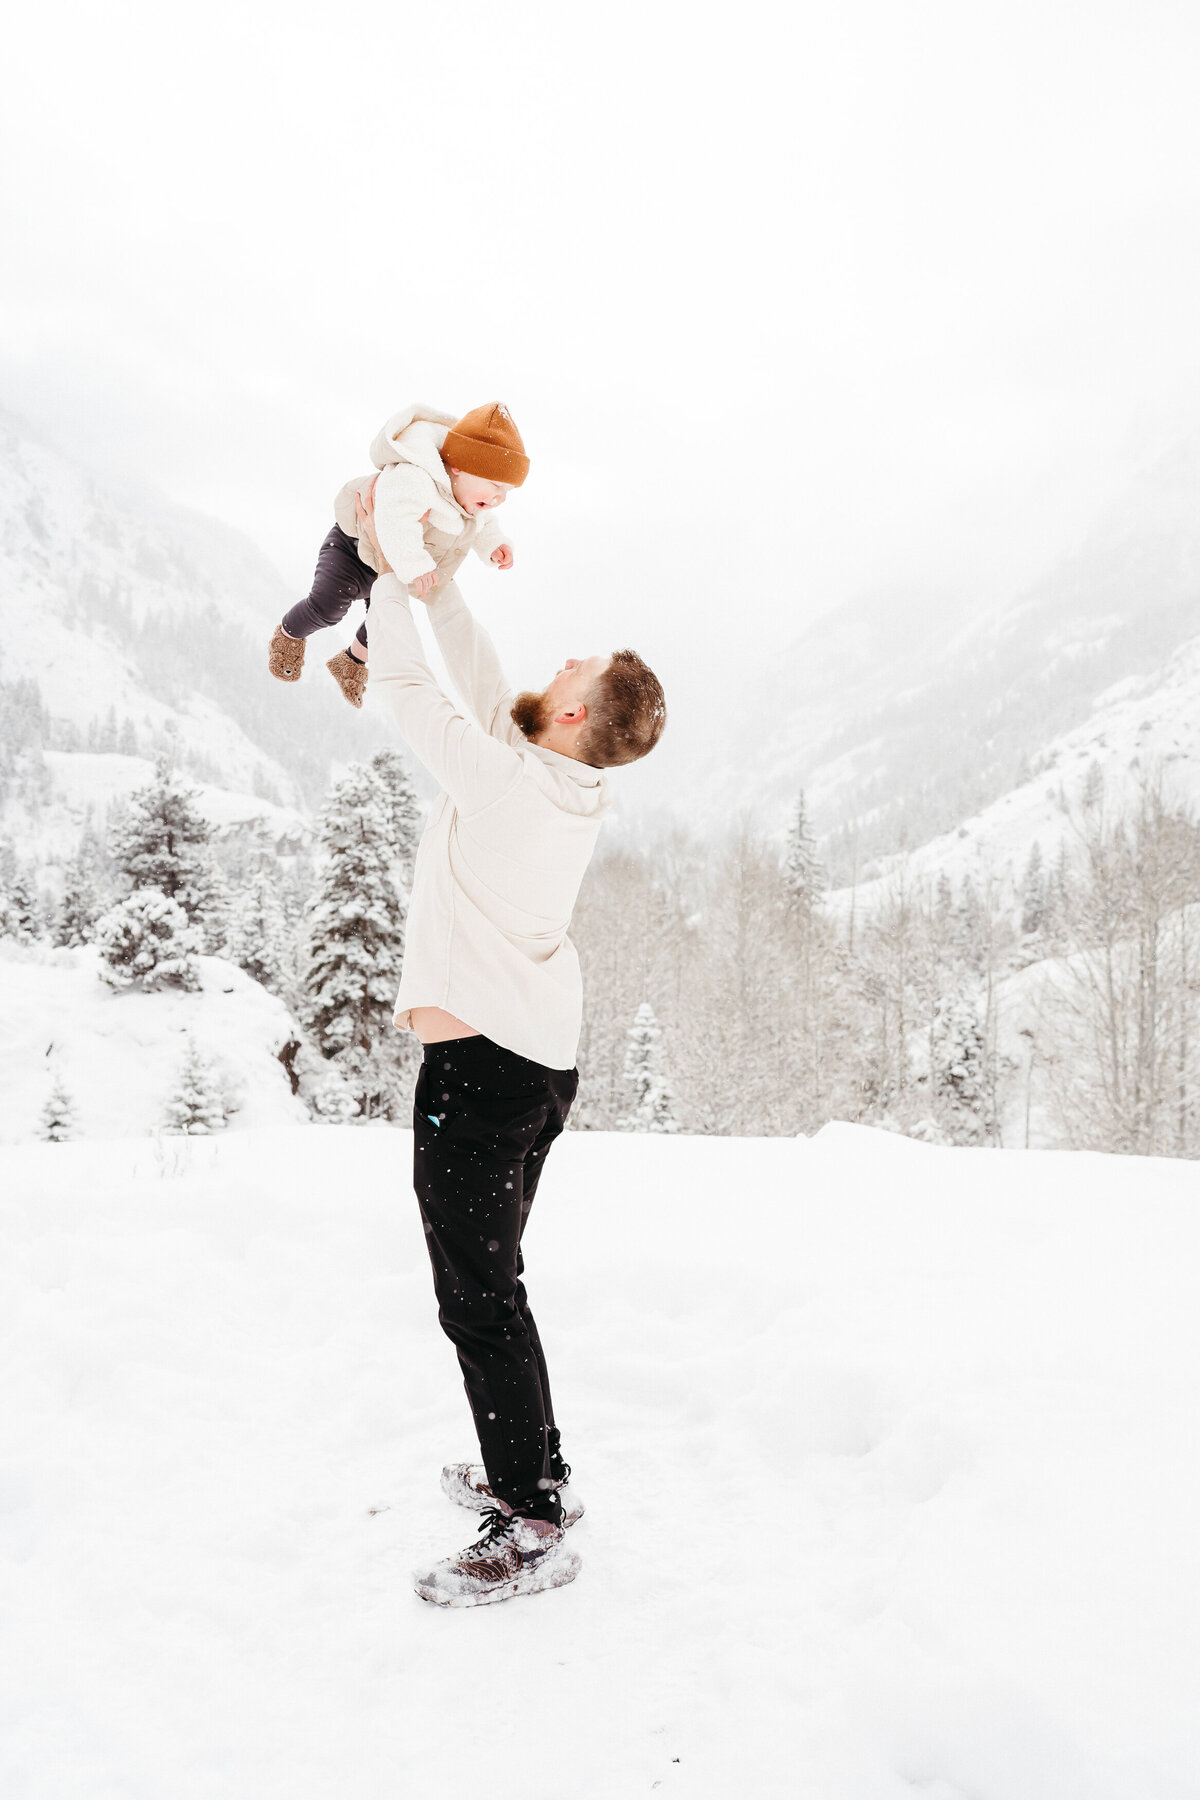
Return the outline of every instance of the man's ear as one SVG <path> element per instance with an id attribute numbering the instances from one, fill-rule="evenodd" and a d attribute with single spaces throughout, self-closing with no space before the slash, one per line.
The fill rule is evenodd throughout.
<path id="1" fill-rule="evenodd" d="M 571 708 L 561 711 L 555 718 L 555 723 L 570 725 L 582 724 L 587 718 L 587 705 L 581 701 Z"/>

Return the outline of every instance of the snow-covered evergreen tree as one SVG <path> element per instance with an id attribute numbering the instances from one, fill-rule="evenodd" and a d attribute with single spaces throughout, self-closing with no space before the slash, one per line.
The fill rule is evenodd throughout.
<path id="1" fill-rule="evenodd" d="M 673 1091 L 664 1070 L 660 1026 L 649 1002 L 642 1002 L 629 1029 L 624 1071 L 632 1097 L 632 1106 L 619 1123 L 619 1128 L 628 1131 L 671 1133 L 679 1131 Z"/>
<path id="2" fill-rule="evenodd" d="M 212 1064 L 190 1036 L 175 1083 L 165 1105 L 163 1115 L 163 1131 L 169 1135 L 208 1135 L 225 1128 L 226 1122 L 220 1087 Z"/>
<path id="3" fill-rule="evenodd" d="M 139 984 L 149 991 L 171 984 L 191 992 L 200 986 L 194 959 L 200 945 L 182 907 L 155 888 L 139 888 L 103 914 L 94 926 L 93 939 L 102 955 L 101 977 L 113 987 L 122 988 Z"/>
<path id="4" fill-rule="evenodd" d="M 379 779 L 384 795 L 393 858 L 399 867 L 399 873 L 406 892 L 411 891 L 412 869 L 422 828 L 422 809 L 405 758 L 393 748 L 382 748 L 372 757 L 370 767 Z"/>
<path id="5" fill-rule="evenodd" d="M 933 1026 L 933 1085 L 943 1126 L 949 1141 L 960 1144 L 981 1144 L 992 1135 L 994 1124 L 991 1105 L 988 1055 L 983 1028 L 972 1002 L 960 994 L 940 1001 Z"/>
<path id="6" fill-rule="evenodd" d="M 1046 911 L 1046 880 L 1041 845 L 1036 839 L 1030 852 L 1021 886 L 1022 911 L 1021 916 L 1021 931 L 1027 935 L 1033 935 L 1041 931 L 1045 921 Z"/>
<path id="7" fill-rule="evenodd" d="M 190 923 L 206 932 L 219 913 L 217 886 L 210 846 L 212 828 L 196 808 L 196 791 L 185 786 L 164 755 L 159 757 L 152 782 L 132 795 L 123 814 L 114 821 L 110 849 L 118 871 L 133 890 L 154 889 L 181 905 Z"/>
<path id="8" fill-rule="evenodd" d="M 31 944 L 43 935 L 44 921 L 42 907 L 31 876 L 14 861 L 11 871 L 0 887 L 0 935 L 11 938 L 24 945 Z"/>
<path id="9" fill-rule="evenodd" d="M 295 958 L 292 945 L 293 935 L 287 923 L 277 880 L 266 868 L 260 868 L 251 875 L 240 894 L 230 901 L 225 955 L 272 992 L 287 992 L 295 979 Z"/>
<path id="10" fill-rule="evenodd" d="M 234 905 L 234 895 L 224 871 L 214 858 L 209 865 L 207 894 L 202 905 L 197 909 L 193 922 L 199 936 L 201 949 L 205 954 L 225 956 L 232 927 L 231 915 Z"/>
<path id="11" fill-rule="evenodd" d="M 95 923 L 102 910 L 97 899 L 93 873 L 81 855 L 77 855 L 66 867 L 63 890 L 54 923 L 54 943 L 61 947 L 78 947 L 90 942 Z"/>
<path id="12" fill-rule="evenodd" d="M 818 904 L 825 887 L 825 871 L 817 855 L 815 838 L 808 821 L 805 796 L 802 790 L 798 796 L 793 817 L 789 828 L 784 866 L 784 880 L 790 910 L 803 916 L 809 916 Z"/>
<path id="13" fill-rule="evenodd" d="M 364 1117 L 402 1117 L 407 1110 L 407 1096 L 400 1093 L 408 1048 L 391 1022 L 404 949 L 404 908 L 392 877 L 393 842 L 386 798 L 379 776 L 363 765 L 351 765 L 345 777 L 331 789 L 317 834 L 325 858 L 307 921 L 306 1018 L 321 1054 L 337 1063 L 337 1070 L 360 1105 Z"/>
<path id="14" fill-rule="evenodd" d="M 50 1093 L 42 1112 L 40 1122 L 40 1137 L 44 1142 L 59 1143 L 67 1141 L 74 1135 L 74 1109 L 72 1101 L 65 1088 L 60 1074 L 56 1073 Z"/>

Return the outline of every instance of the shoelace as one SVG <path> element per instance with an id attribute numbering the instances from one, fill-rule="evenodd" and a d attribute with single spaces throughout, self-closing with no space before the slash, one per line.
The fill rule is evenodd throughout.
<path id="1" fill-rule="evenodd" d="M 513 1520 L 514 1515 L 500 1511 L 498 1508 L 487 1508 L 482 1515 L 483 1532 L 471 1549 L 484 1552 L 506 1533 Z"/>

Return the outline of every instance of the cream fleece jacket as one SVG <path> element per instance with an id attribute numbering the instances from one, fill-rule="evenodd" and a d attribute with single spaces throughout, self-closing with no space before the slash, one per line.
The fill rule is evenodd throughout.
<path id="1" fill-rule="evenodd" d="M 426 607 L 446 666 L 473 718 L 447 697 L 428 666 L 405 587 L 395 575 L 383 575 L 372 588 L 370 702 L 386 705 L 411 748 L 441 786 L 419 846 L 406 930 L 406 950 L 395 1014 L 397 1027 L 411 1028 L 411 1008 L 428 1005 L 445 1009 L 514 1053 L 555 1069 L 574 1067 L 581 1024 L 582 994 L 578 956 L 567 932 L 573 907 L 611 797 L 604 772 L 528 742 L 508 716 L 513 698 L 493 646 L 453 584 Z"/>
<path id="2" fill-rule="evenodd" d="M 406 586 L 423 574 L 438 570 L 439 585 L 446 586 L 469 549 L 487 563 L 498 546 L 511 540 L 494 511 L 471 515 L 458 505 L 439 451 L 454 417 L 418 403 L 393 415 L 372 442 L 371 455 L 379 473 L 375 490 L 375 529 L 385 558 Z M 334 505 L 336 523 L 351 537 L 358 539 L 356 500 L 374 478 L 374 474 L 353 478 L 338 493 Z M 358 554 L 372 568 L 377 567 L 369 543 L 358 542 Z"/>

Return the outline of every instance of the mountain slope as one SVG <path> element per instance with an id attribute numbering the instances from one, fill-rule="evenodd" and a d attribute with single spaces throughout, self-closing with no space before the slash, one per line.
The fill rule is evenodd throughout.
<path id="1" fill-rule="evenodd" d="M 381 725 L 349 709 L 320 665 L 331 649 L 314 642 L 305 681 L 296 688 L 273 682 L 266 671 L 266 638 L 294 596 L 264 557 L 239 533 L 156 499 L 126 496 L 46 443 L 20 421 L 0 412 L 0 679 L 34 684 L 49 722 L 48 747 L 66 752 L 85 748 L 148 754 L 172 742 L 185 766 L 206 780 L 291 805 L 311 804 L 325 787 L 331 761 L 361 754 L 382 740 Z"/>
<path id="2" fill-rule="evenodd" d="M 1141 683 L 1140 702 L 1153 714 L 1155 670 L 1166 672 L 1173 652 L 1200 630 L 1200 438 L 1192 438 L 1148 464 L 1125 493 L 1105 510 L 1079 551 L 1014 600 L 976 616 L 947 596 L 886 595 L 855 603 L 816 623 L 760 677 L 742 706 L 738 736 L 749 749 L 735 772 L 714 766 L 709 774 L 715 791 L 729 803 L 749 791 L 775 821 L 781 820 L 798 787 L 806 787 L 819 831 L 857 840 L 859 861 L 925 842 L 982 809 L 1025 780 L 1048 745 L 1090 720 L 1097 697 L 1121 680 Z M 834 840 L 835 875 L 845 873 L 848 857 Z"/>

